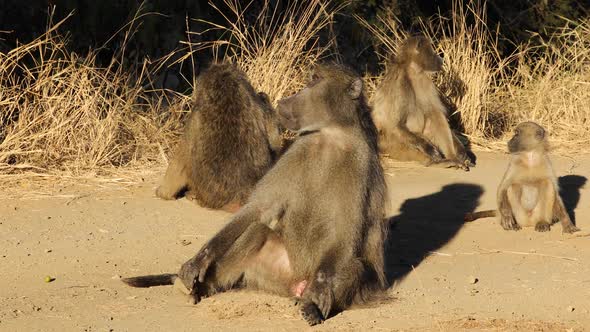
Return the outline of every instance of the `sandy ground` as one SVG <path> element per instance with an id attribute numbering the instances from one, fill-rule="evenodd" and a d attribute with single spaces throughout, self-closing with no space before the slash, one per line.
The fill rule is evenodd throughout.
<path id="1" fill-rule="evenodd" d="M 566 206 L 575 214 L 577 223 L 584 233 L 576 237 L 562 234 L 560 225 L 555 225 L 549 233 L 538 233 L 529 228 L 516 233 L 504 231 L 494 219 L 483 219 L 467 224 L 462 223 L 462 214 L 475 210 L 495 207 L 495 192 L 506 165 L 507 155 L 478 153 L 478 166 L 470 172 L 404 166 L 386 169 L 391 202 L 390 213 L 395 223 L 388 249 L 388 272 L 392 285 L 385 298 L 368 306 L 353 308 L 337 315 L 314 330 L 489 331 L 590 331 L 590 237 L 582 236 L 590 230 L 590 191 L 583 186 L 590 174 L 590 157 L 582 156 L 575 159 L 554 156 L 554 163 L 564 189 Z M 157 200 L 153 193 L 158 178 L 154 177 L 139 186 L 98 191 L 81 185 L 60 188 L 62 197 L 14 200 L 0 199 L 0 331 L 95 331 L 294 330 L 308 329 L 292 300 L 250 291 L 233 291 L 206 299 L 196 306 L 190 306 L 170 287 L 136 289 L 125 286 L 117 277 L 152 273 L 173 272 L 225 223 L 230 214 L 201 208 L 183 199 L 172 202 Z M 44 283 L 45 275 L 55 277 L 54 282 Z"/>

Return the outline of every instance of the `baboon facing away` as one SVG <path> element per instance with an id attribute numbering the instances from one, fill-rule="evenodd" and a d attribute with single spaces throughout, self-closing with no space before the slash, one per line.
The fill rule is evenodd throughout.
<path id="1" fill-rule="evenodd" d="M 365 102 L 360 78 L 340 66 L 319 66 L 311 83 L 299 93 L 280 101 L 278 109 L 281 121 L 287 129 L 298 132 L 299 136 L 271 170 L 261 179 L 249 200 L 233 217 L 223 229 L 205 244 L 195 256 L 182 265 L 179 273 L 128 278 L 122 280 L 135 288 L 175 283 L 179 279 L 189 291 L 195 302 L 206 296 L 235 287 L 245 287 L 259 289 L 298 298 L 303 316 L 309 324 L 315 325 L 354 302 L 365 300 L 372 290 L 381 289 L 385 286 L 383 248 L 386 229 L 384 222 L 385 184 L 378 156 L 376 131 Z"/>
<path id="2" fill-rule="evenodd" d="M 501 226 L 507 230 L 519 230 L 523 227 L 534 226 L 536 231 L 542 232 L 549 231 L 551 224 L 557 221 L 561 222 L 563 233 L 572 233 L 580 230 L 572 222 L 559 195 L 558 183 L 551 163 L 547 154 L 548 146 L 547 134 L 543 127 L 533 122 L 523 122 L 516 127 L 514 135 L 508 143 L 508 149 L 511 154 L 511 159 L 497 193 L 498 211 L 490 210 L 467 214 L 464 220 L 469 221 L 484 217 L 499 216 Z"/>
<path id="3" fill-rule="evenodd" d="M 196 200 L 203 207 L 233 211 L 245 203 L 256 183 L 272 165 L 281 144 L 281 136 L 276 115 L 265 93 L 256 93 L 244 73 L 232 64 L 214 64 L 198 78 L 194 96 L 192 112 L 185 127 L 184 133 L 177 147 L 161 184 L 156 191 L 157 196 L 164 199 L 175 199 L 183 194 L 188 198 Z"/>
<path id="4" fill-rule="evenodd" d="M 387 72 L 375 94 L 374 103 L 373 118 L 378 130 L 380 151 L 395 159 L 402 160 L 414 160 L 426 165 L 442 167 L 448 167 L 467 170 L 474 165 L 469 158 L 463 145 L 450 129 L 447 117 L 447 110 L 441 100 L 438 92 L 428 73 L 442 70 L 443 60 L 435 52 L 429 40 L 423 36 L 415 36 L 407 39 L 401 47 L 397 55 L 391 61 Z"/>

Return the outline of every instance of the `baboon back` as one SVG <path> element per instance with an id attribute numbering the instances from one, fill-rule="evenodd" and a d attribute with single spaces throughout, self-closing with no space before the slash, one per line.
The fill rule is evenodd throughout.
<path id="1" fill-rule="evenodd" d="M 232 65 L 225 64 L 213 66 L 199 78 L 194 101 L 194 109 L 186 133 L 190 142 L 190 157 L 192 161 L 192 175 L 189 181 L 189 189 L 193 191 L 198 204 L 212 208 L 220 208 L 224 205 L 233 201 L 244 203 L 256 183 L 264 174 L 272 164 L 272 158 L 264 122 L 265 112 L 271 112 L 262 101 L 246 78 L 245 74 Z"/>

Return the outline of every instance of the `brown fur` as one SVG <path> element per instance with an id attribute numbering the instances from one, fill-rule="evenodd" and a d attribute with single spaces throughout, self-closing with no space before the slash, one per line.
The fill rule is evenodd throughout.
<path id="1" fill-rule="evenodd" d="M 183 135 L 167 170 L 161 185 L 156 191 L 157 196 L 164 199 L 175 199 L 184 193 L 187 198 L 194 200 L 204 207 L 234 211 L 244 204 L 258 181 L 272 165 L 276 154 L 280 148 L 281 141 L 277 118 L 266 95 L 256 93 L 243 72 L 232 64 L 220 64 L 212 66 L 198 78 L 197 86 L 194 96 L 193 109 Z"/>
<path id="2" fill-rule="evenodd" d="M 382 81 L 375 94 L 373 118 L 379 132 L 380 151 L 395 159 L 402 160 L 414 160 L 426 165 L 441 167 L 448 167 L 467 170 L 474 165 L 467 155 L 465 148 L 451 130 L 447 118 L 447 109 L 441 101 L 438 91 L 427 73 L 442 70 L 442 59 L 435 52 L 429 40 L 421 35 L 406 40 L 399 51 L 388 66 L 388 71 Z"/>
<path id="3" fill-rule="evenodd" d="M 222 230 L 204 245 L 198 254 L 182 265 L 178 277 L 191 292 L 194 302 L 218 292 L 237 287 L 254 288 L 298 298 L 303 316 L 310 325 L 317 324 L 356 301 L 362 301 L 376 289 L 382 289 L 385 285 L 383 248 L 386 235 L 384 203 L 386 192 L 382 169 L 378 160 L 377 135 L 364 99 L 361 79 L 341 67 L 319 67 L 316 72 L 318 78 L 300 92 L 279 102 L 281 121 L 288 129 L 298 132 L 299 136 L 277 163 L 260 181 L 247 204 L 236 214 Z M 154 276 L 123 279 L 132 286 L 153 285 L 163 279 L 175 282 L 167 275 L 159 279 Z M 157 280 L 150 284 L 150 278 Z"/>
<path id="4" fill-rule="evenodd" d="M 580 230 L 572 222 L 559 195 L 558 183 L 550 160 L 547 154 L 548 148 L 547 135 L 544 128 L 533 122 L 525 122 L 518 125 L 515 130 L 515 134 L 507 145 L 512 158 L 497 192 L 498 211 L 481 211 L 465 217 L 469 221 L 482 217 L 498 216 L 502 227 L 507 230 L 519 230 L 523 227 L 534 226 L 536 230 L 542 232 L 550 230 L 550 226 L 555 222 L 560 221 L 564 233 L 572 233 Z"/>

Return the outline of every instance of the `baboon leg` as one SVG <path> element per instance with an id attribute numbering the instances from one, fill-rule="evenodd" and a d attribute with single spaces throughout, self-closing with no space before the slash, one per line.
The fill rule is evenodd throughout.
<path id="1" fill-rule="evenodd" d="M 562 228 L 563 233 L 573 233 L 581 230 L 574 225 L 568 214 L 562 201 L 559 195 L 553 187 L 552 189 L 554 193 L 554 197 L 552 206 L 552 210 L 551 221 L 560 221 Z"/>
<path id="2" fill-rule="evenodd" d="M 190 176 L 190 165 L 188 153 L 188 147 L 185 141 L 181 141 L 178 146 L 169 164 L 161 184 L 156 190 L 156 196 L 162 199 L 168 200 L 172 200 L 177 198 L 179 194 L 187 188 L 189 176 Z"/>
<path id="3" fill-rule="evenodd" d="M 522 218 L 521 214 L 523 209 L 520 206 L 520 201 L 519 201 L 521 190 L 520 186 L 513 185 L 505 189 L 504 189 L 500 196 L 499 206 L 500 220 L 501 226 L 506 230 L 515 230 L 517 231 L 521 229 L 521 227 L 517 221 L 518 217 Z M 516 216 L 517 211 L 520 215 Z"/>
<path id="4" fill-rule="evenodd" d="M 245 207 L 233 216 L 232 220 L 201 248 L 196 255 L 183 264 L 179 272 L 179 276 L 187 288 L 194 290 L 198 283 L 204 283 L 206 279 L 209 268 L 216 265 L 234 245 L 237 240 L 244 235 L 244 233 L 250 229 L 252 225 L 256 225 L 259 221 L 261 216 L 261 210 L 256 207 Z M 216 285 L 216 282 L 211 282 L 210 284 Z M 242 253 L 241 257 L 245 257 Z M 195 300 L 199 300 L 196 296 Z"/>
<path id="5" fill-rule="evenodd" d="M 292 268 L 286 248 L 282 240 L 277 233 L 264 224 L 257 224 L 257 227 L 262 236 L 266 235 L 266 239 L 261 247 L 251 257 L 244 274 L 244 286 L 248 288 L 257 289 L 285 296 L 300 296 L 306 285 L 306 281 L 293 282 Z"/>
<path id="6" fill-rule="evenodd" d="M 289 295 L 291 274 L 290 266 L 286 250 L 282 242 L 276 233 L 266 225 L 259 223 L 253 223 L 246 230 L 229 248 L 221 257 L 217 258 L 202 282 L 193 282 L 192 293 L 194 303 L 198 303 L 202 297 L 207 297 L 217 292 L 221 292 L 237 286 L 260 289 L 284 295 Z"/>
<path id="7" fill-rule="evenodd" d="M 517 184 L 512 184 L 507 190 L 507 195 L 512 211 L 512 213 L 516 222 L 519 226 L 525 226 L 530 224 L 531 217 L 524 207 L 523 207 L 521 202 L 522 192 L 522 186 Z"/>
<path id="8" fill-rule="evenodd" d="M 231 288 L 242 276 L 246 271 L 267 241 L 273 231 L 264 224 L 256 223 L 250 225 L 246 231 L 237 239 L 225 254 L 216 261 L 215 266 L 215 270 L 207 276 L 206 282 L 214 283 L 218 288 L 225 289 Z"/>
<path id="9" fill-rule="evenodd" d="M 553 203 L 555 200 L 555 190 L 553 189 L 553 185 L 550 180 L 545 180 L 538 183 L 538 196 L 537 203 L 534 209 L 530 213 L 529 219 L 530 217 L 531 222 L 535 223 L 535 230 L 541 232 L 545 232 L 550 230 L 550 225 L 552 221 L 553 215 L 552 217 Z"/>

